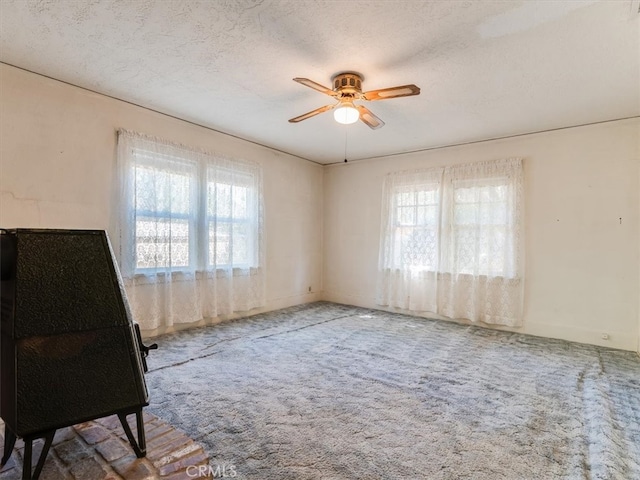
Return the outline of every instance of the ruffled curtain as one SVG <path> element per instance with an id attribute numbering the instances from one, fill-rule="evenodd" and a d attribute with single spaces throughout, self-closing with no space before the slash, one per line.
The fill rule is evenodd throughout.
<path id="1" fill-rule="evenodd" d="M 524 265 L 523 258 L 523 175 L 521 158 L 390 174 L 385 178 L 381 237 L 380 276 L 377 300 L 379 304 L 415 311 L 432 312 L 448 317 L 517 327 L 522 321 L 522 306 Z"/>
<path id="2" fill-rule="evenodd" d="M 254 163 L 233 159 L 124 130 L 118 130 L 118 156 L 120 184 L 120 265 L 134 319 L 145 329 L 155 329 L 179 323 L 187 323 L 253 309 L 264 305 L 265 277 L 263 243 L 263 204 L 261 167 Z"/>

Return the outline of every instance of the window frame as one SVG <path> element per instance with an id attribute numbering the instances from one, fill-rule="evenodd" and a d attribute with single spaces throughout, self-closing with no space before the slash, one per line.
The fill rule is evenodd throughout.
<path id="1" fill-rule="evenodd" d="M 197 228 L 197 212 L 193 209 L 197 188 L 198 166 L 196 162 L 179 157 L 155 153 L 135 147 L 132 152 L 132 163 L 131 167 L 134 173 L 132 207 L 134 214 L 134 223 L 131 227 L 133 231 L 133 271 L 136 275 L 141 274 L 145 275 L 153 272 L 158 268 L 164 268 L 169 270 L 173 273 L 195 271 L 197 263 L 197 252 L 192 240 L 196 234 Z M 174 219 L 188 219 L 188 265 L 160 265 L 145 267 L 138 267 L 138 245 L 137 224 L 140 217 L 147 218 L 151 220 L 161 218 L 169 222 Z M 137 203 L 138 196 L 137 183 L 138 176 L 137 169 L 140 167 L 171 174 L 171 167 L 174 167 L 173 174 L 182 175 L 184 170 L 178 169 L 178 165 L 191 170 L 187 176 L 190 182 L 190 197 L 188 202 L 189 212 L 185 213 L 177 211 L 139 209 Z"/>
<path id="2" fill-rule="evenodd" d="M 250 173 L 229 172 L 232 178 L 240 177 L 244 177 L 245 182 L 212 182 L 206 177 L 204 187 L 206 208 L 202 208 L 204 217 L 203 226 L 203 235 L 207 236 L 206 246 L 203 250 L 204 256 L 203 262 L 207 269 L 250 268 L 256 267 L 258 263 L 258 259 L 251 253 L 255 253 L 255 244 L 258 234 L 256 226 L 256 221 L 252 217 L 249 206 L 257 204 L 255 196 L 257 194 L 251 186 L 253 180 Z M 248 225 L 250 232 L 248 240 L 247 257 L 245 263 L 237 263 L 233 261 L 233 245 L 231 245 L 232 251 L 230 255 L 231 263 L 211 263 L 211 254 L 210 225 L 212 221 L 216 224 L 218 223 L 220 216 L 216 215 L 210 215 L 208 211 L 208 193 L 210 182 L 219 185 L 230 185 L 230 194 L 232 204 L 234 187 L 241 187 L 247 189 L 245 204 L 246 216 L 240 219 L 234 218 L 232 214 L 222 218 L 223 223 L 229 224 L 231 228 L 235 225 Z M 214 236 L 214 246 L 213 251 L 215 257 L 217 249 L 217 244 Z M 258 215 L 257 211 L 252 214 Z"/>
<path id="3" fill-rule="evenodd" d="M 441 188 L 439 184 L 423 182 L 419 184 L 410 184 L 398 185 L 392 196 L 393 202 L 392 208 L 393 212 L 392 218 L 394 242 L 399 237 L 407 235 L 405 231 L 410 229 L 410 235 L 420 229 L 426 231 L 429 224 L 419 222 L 418 208 L 436 207 L 435 221 L 432 225 L 432 229 L 437 244 L 440 243 L 439 232 L 440 228 L 441 196 Z M 393 260 L 394 268 L 409 269 L 416 272 L 422 271 L 426 272 L 438 270 L 439 258 L 433 258 L 433 269 L 429 268 L 432 265 L 417 265 L 404 263 L 406 242 L 400 240 L 400 247 L 397 254 Z M 409 224 L 401 221 L 400 209 L 411 208 L 413 211 L 414 222 Z M 420 203 L 419 196 L 420 193 L 429 193 L 434 192 L 434 200 L 430 203 Z M 400 197 L 408 193 L 414 197 L 415 202 L 405 205 L 401 204 Z M 422 185 L 425 189 L 419 189 Z"/>
<path id="4" fill-rule="evenodd" d="M 452 213 L 450 222 L 443 226 L 443 235 L 446 235 L 449 246 L 456 252 L 460 244 L 457 233 L 463 228 L 461 223 L 457 222 L 456 215 L 456 207 L 460 205 L 473 205 L 480 208 L 489 204 L 504 206 L 504 222 L 499 224 L 475 223 L 469 225 L 466 229 L 477 233 L 481 229 L 502 227 L 505 249 L 509 240 L 515 231 L 515 226 L 508 221 L 510 214 L 508 197 L 510 180 L 507 175 L 493 175 L 489 176 L 481 176 L 472 180 L 465 179 L 452 181 L 451 190 L 451 205 Z M 514 278 L 515 270 L 515 257 L 516 253 L 512 245 L 509 255 L 503 255 L 504 262 L 502 266 L 500 275 L 494 275 L 490 269 L 477 272 L 464 272 L 465 268 L 459 262 L 459 256 L 448 260 L 454 264 L 444 264 L 442 273 L 450 273 L 454 271 L 464 275 L 509 278 Z M 494 188 L 505 187 L 502 201 L 492 201 L 488 202 L 478 201 L 464 203 L 456 201 L 456 191 L 464 189 L 480 189 L 489 187 Z M 482 263 L 480 258 L 476 258 L 474 263 Z M 478 252 L 482 256 L 487 252 Z"/>
<path id="5" fill-rule="evenodd" d="M 508 280 L 516 280 L 520 277 L 519 266 L 521 253 L 512 240 L 521 227 L 510 220 L 518 211 L 520 200 L 514 200 L 519 193 L 510 189 L 515 187 L 509 173 L 499 171 L 499 166 L 490 173 L 478 171 L 470 175 L 466 172 L 458 178 L 456 168 L 475 168 L 474 164 L 437 169 L 409 171 L 390 174 L 385 182 L 390 181 L 387 192 L 388 204 L 383 206 L 387 211 L 387 223 L 382 225 L 385 235 L 381 245 L 380 256 L 382 269 L 443 276 L 454 275 L 481 277 L 502 278 Z M 494 203 L 503 213 L 504 222 L 493 225 L 478 222 L 470 223 L 466 229 L 473 231 L 478 231 L 485 227 L 502 230 L 503 246 L 504 251 L 502 263 L 499 269 L 485 268 L 476 272 L 459 263 L 459 259 L 450 253 L 460 247 L 460 238 L 458 234 L 465 226 L 456 217 L 456 207 L 466 204 L 455 199 L 457 190 L 468 188 L 478 189 L 487 187 L 496 188 L 503 187 L 502 200 L 490 202 L 478 201 L 467 203 L 481 209 L 489 203 Z M 431 265 L 406 262 L 403 250 L 406 243 L 399 239 L 399 230 L 406 229 L 416 230 L 426 225 L 418 220 L 418 207 L 433 206 L 437 208 L 436 223 L 432 231 L 435 231 L 435 258 Z M 414 202 L 406 206 L 413 209 L 414 222 L 409 224 L 402 222 L 400 212 L 401 207 L 400 196 L 408 191 L 414 196 Z M 421 203 L 418 197 L 421 192 L 429 192 L 438 191 L 435 201 L 428 204 Z M 432 172 L 437 179 L 427 180 L 413 178 L 418 174 Z M 485 266 L 480 257 L 475 257 L 470 265 Z M 429 254 L 426 245 L 421 254 L 426 258 Z M 475 255 L 484 255 L 483 251 L 479 250 Z M 489 253 L 492 245 L 489 239 Z"/>
<path id="6" fill-rule="evenodd" d="M 231 164 L 231 167 L 219 167 L 214 162 L 200 162 L 183 157 L 150 151 L 140 147 L 133 147 L 131 153 L 130 168 L 133 178 L 131 182 L 128 202 L 133 213 L 133 223 L 127 227 L 131 233 L 128 237 L 133 243 L 127 247 L 132 256 L 128 269 L 134 277 L 140 276 L 206 272 L 213 272 L 221 270 L 259 268 L 261 261 L 257 246 L 259 241 L 260 202 L 256 174 L 252 169 L 244 166 L 243 162 L 225 159 L 225 164 Z M 221 264 L 210 263 L 209 252 L 210 247 L 209 232 L 211 219 L 216 222 L 219 216 L 208 214 L 208 173 L 211 169 L 228 174 L 231 192 L 236 187 L 241 186 L 247 190 L 245 203 L 246 213 L 242 220 L 225 217 L 230 225 L 239 224 L 248 225 L 247 257 L 245 262 L 234 262 Z M 169 222 L 176 219 L 188 219 L 188 241 L 189 265 L 162 265 L 139 267 L 137 224 L 140 218 L 153 219 L 163 219 Z M 137 168 L 141 167 L 163 172 L 170 171 L 172 163 L 186 165 L 194 170 L 187 175 L 191 181 L 187 213 L 157 210 L 141 209 L 136 205 L 137 193 Z M 176 167 L 175 174 L 183 174 Z"/>

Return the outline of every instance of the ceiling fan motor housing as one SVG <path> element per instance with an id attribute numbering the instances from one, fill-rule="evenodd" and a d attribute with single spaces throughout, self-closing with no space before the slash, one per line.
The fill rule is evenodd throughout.
<path id="1" fill-rule="evenodd" d="M 345 94 L 358 94 L 362 92 L 362 82 L 363 78 L 361 75 L 351 72 L 346 72 L 335 75 L 332 79 L 333 85 L 333 90 Z"/>

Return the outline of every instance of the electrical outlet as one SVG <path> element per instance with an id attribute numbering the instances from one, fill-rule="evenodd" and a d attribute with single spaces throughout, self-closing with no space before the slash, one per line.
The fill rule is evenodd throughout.
<path id="1" fill-rule="evenodd" d="M 603 333 L 601 337 L 604 340 L 609 340 L 610 337 L 608 333 Z"/>

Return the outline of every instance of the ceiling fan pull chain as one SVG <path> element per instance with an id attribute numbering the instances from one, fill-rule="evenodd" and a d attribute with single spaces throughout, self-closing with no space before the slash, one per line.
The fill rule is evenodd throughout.
<path id="1" fill-rule="evenodd" d="M 345 129 L 345 133 L 344 152 L 344 163 L 346 163 L 348 162 L 347 157 L 347 144 L 348 130 L 348 126 L 345 126 L 344 131 Z"/>

